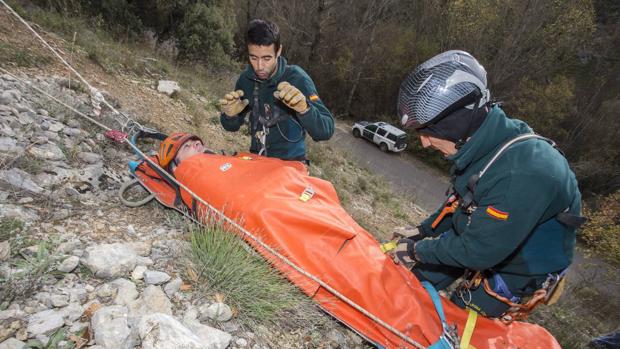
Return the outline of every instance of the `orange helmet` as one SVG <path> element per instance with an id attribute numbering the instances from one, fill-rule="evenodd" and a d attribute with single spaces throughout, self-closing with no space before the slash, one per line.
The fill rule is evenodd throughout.
<path id="1" fill-rule="evenodd" d="M 160 166 L 165 169 L 168 170 L 169 165 L 173 162 L 179 150 L 184 143 L 190 140 L 197 140 L 202 141 L 198 136 L 188 133 L 181 132 L 173 133 L 161 142 L 158 155 L 159 161 Z"/>

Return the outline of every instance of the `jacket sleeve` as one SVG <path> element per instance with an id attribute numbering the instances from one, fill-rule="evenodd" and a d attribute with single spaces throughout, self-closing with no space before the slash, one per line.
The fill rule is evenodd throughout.
<path id="1" fill-rule="evenodd" d="M 331 113 L 320 99 L 313 81 L 303 70 L 301 76 L 295 81 L 290 82 L 298 88 L 299 88 L 306 98 L 308 103 L 309 109 L 305 114 L 297 114 L 302 125 L 314 141 L 318 141 L 327 140 L 331 138 L 334 132 L 334 119 Z"/>
<path id="2" fill-rule="evenodd" d="M 222 112 L 220 116 L 220 121 L 224 129 L 227 131 L 233 132 L 238 131 L 243 124 L 245 119 L 245 115 L 247 114 L 248 106 L 243 111 L 236 116 L 230 117 Z M 240 82 L 241 76 L 237 81 L 235 85 L 235 90 L 241 89 Z"/>
<path id="3" fill-rule="evenodd" d="M 417 257 L 423 263 L 445 265 L 476 270 L 484 270 L 495 266 L 504 260 L 519 247 L 524 240 L 529 236 L 540 220 L 555 194 L 547 181 L 543 181 L 532 175 L 513 176 L 511 172 L 495 182 L 485 196 L 481 198 L 477 209 L 472 213 L 470 222 L 461 234 L 457 234 L 451 229 L 444 233 L 440 238 L 423 240 L 417 243 L 415 247 Z"/>

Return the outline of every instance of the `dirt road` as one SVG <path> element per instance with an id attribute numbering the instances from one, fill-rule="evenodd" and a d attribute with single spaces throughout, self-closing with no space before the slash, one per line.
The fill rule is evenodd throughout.
<path id="1" fill-rule="evenodd" d="M 347 150 L 355 161 L 372 172 L 385 178 L 395 192 L 401 193 L 423 209 L 429 212 L 434 211 L 440 204 L 449 185 L 449 179 L 439 171 L 427 165 L 408 154 L 382 153 L 377 146 L 361 138 L 355 138 L 351 135 L 350 128 L 346 125 L 338 125 L 335 133 L 330 143 L 335 144 L 339 147 Z"/>

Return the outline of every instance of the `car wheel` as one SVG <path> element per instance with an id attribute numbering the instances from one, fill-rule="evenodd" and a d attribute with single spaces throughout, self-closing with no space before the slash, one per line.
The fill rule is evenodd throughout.
<path id="1" fill-rule="evenodd" d="M 353 129 L 352 133 L 355 138 L 359 138 L 361 135 L 360 131 L 358 130 L 360 129 L 355 128 L 357 129 Z"/>
<path id="2" fill-rule="evenodd" d="M 382 142 L 379 146 L 380 150 L 383 152 L 387 152 L 388 150 L 388 146 L 387 144 Z"/>

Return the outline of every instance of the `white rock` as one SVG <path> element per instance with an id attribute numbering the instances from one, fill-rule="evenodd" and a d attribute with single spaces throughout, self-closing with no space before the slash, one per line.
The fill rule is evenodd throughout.
<path id="1" fill-rule="evenodd" d="M 102 161 L 102 156 L 98 154 L 90 152 L 79 152 L 77 155 L 78 158 L 83 161 L 90 164 L 94 164 L 98 163 Z"/>
<path id="2" fill-rule="evenodd" d="M 229 306 L 223 303 L 217 302 L 211 304 L 207 306 L 200 307 L 200 321 L 208 319 L 206 318 L 213 320 L 223 322 L 229 321 L 232 317 L 232 311 Z"/>
<path id="3" fill-rule="evenodd" d="M 120 305 L 128 305 L 136 299 L 137 299 L 139 294 L 134 283 L 128 280 L 123 278 L 119 278 L 110 283 L 112 286 L 117 288 L 117 291 L 114 303 Z"/>
<path id="4" fill-rule="evenodd" d="M 18 200 L 18 204 L 22 205 L 31 203 L 35 200 L 31 197 L 25 197 Z"/>
<path id="5" fill-rule="evenodd" d="M 207 345 L 208 348 L 215 349 L 223 349 L 229 346 L 232 336 L 226 332 L 201 324 L 197 319 L 197 311 L 193 308 L 189 308 L 183 318 L 183 324 L 202 340 L 203 344 Z"/>
<path id="6" fill-rule="evenodd" d="M 247 346 L 248 344 L 247 340 L 243 338 L 237 338 L 239 339 L 235 340 L 235 344 L 239 347 L 243 348 Z"/>
<path id="7" fill-rule="evenodd" d="M 3 182 L 11 186 L 28 191 L 34 193 L 41 193 L 45 190 L 38 185 L 30 178 L 32 178 L 30 174 L 20 169 L 16 168 L 12 168 L 8 170 L 0 170 L 0 185 L 2 181 Z"/>
<path id="8" fill-rule="evenodd" d="M 80 304 L 82 304 L 88 300 L 88 293 L 87 289 L 89 285 L 87 285 L 83 287 L 77 287 L 70 290 L 69 289 L 70 302 L 76 302 Z"/>
<path id="9" fill-rule="evenodd" d="M 57 145 L 53 143 L 47 143 L 42 145 L 36 145 L 28 148 L 27 152 L 36 157 L 45 160 L 50 160 L 54 161 L 59 160 L 65 160 L 65 155 L 61 149 Z"/>
<path id="10" fill-rule="evenodd" d="M 0 152 L 10 153 L 12 155 L 19 155 L 23 154 L 24 150 L 23 148 L 17 145 L 17 143 L 16 139 L 8 137 L 0 137 Z"/>
<path id="11" fill-rule="evenodd" d="M 164 287 L 164 291 L 168 297 L 172 297 L 179 291 L 181 286 L 183 282 L 181 278 L 178 277 L 167 283 Z"/>
<path id="12" fill-rule="evenodd" d="M 147 267 L 142 265 L 138 265 L 134 270 L 131 275 L 132 280 L 139 280 L 143 279 L 144 275 L 144 274 L 147 270 Z"/>
<path id="13" fill-rule="evenodd" d="M 211 347 L 204 343 L 202 339 L 197 336 L 171 316 L 163 314 L 152 314 L 141 319 L 138 325 L 138 329 L 139 335 L 142 341 L 142 345 L 143 349 L 164 349 L 173 348 L 196 349 L 206 349 Z"/>
<path id="14" fill-rule="evenodd" d="M 27 328 L 27 333 L 28 331 L 30 338 L 40 334 L 49 334 L 53 332 L 64 325 L 63 317 L 59 311 L 49 309 L 51 310 L 45 310 L 30 316 Z"/>
<path id="15" fill-rule="evenodd" d="M 141 297 L 129 304 L 129 309 L 130 317 L 135 318 L 156 313 L 160 313 L 172 315 L 172 304 L 160 287 L 151 285 L 144 289 Z"/>
<path id="16" fill-rule="evenodd" d="M 83 307 L 78 303 L 73 302 L 75 303 L 71 303 L 67 306 L 61 309 L 60 310 L 62 314 L 63 318 L 65 318 L 67 321 L 72 322 L 76 321 L 81 318 L 84 312 L 85 308 Z"/>
<path id="17" fill-rule="evenodd" d="M 96 344 L 110 349 L 114 348 L 123 349 L 129 349 L 138 344 L 134 338 L 132 338 L 127 317 L 127 307 L 119 305 L 115 305 L 102 308 L 95 312 L 91 320 L 91 326 Z"/>
<path id="18" fill-rule="evenodd" d="M 140 241 L 138 242 L 133 242 L 127 243 L 127 247 L 128 246 L 134 250 L 138 255 L 145 257 L 149 255 L 150 255 L 151 249 L 151 244 L 148 242 Z M 127 228 L 128 232 L 129 232 L 131 226 L 132 231 L 134 229 L 132 225 L 129 225 Z M 133 234 L 135 235 L 135 229 Z"/>
<path id="19" fill-rule="evenodd" d="M 64 129 L 65 126 L 62 123 L 58 122 L 50 122 L 49 131 L 57 133 L 58 132 Z"/>
<path id="20" fill-rule="evenodd" d="M 180 91 L 181 89 L 177 82 L 176 81 L 166 80 L 160 80 L 158 84 L 157 90 L 162 93 L 164 93 L 170 96 Z"/>
<path id="21" fill-rule="evenodd" d="M 82 247 L 82 243 L 79 239 L 75 239 L 73 240 L 67 241 L 60 244 L 59 244 L 57 248 L 58 252 L 66 254 L 70 253 L 74 250 L 79 248 Z"/>
<path id="22" fill-rule="evenodd" d="M 20 341 L 15 338 L 10 338 L 0 343 L 0 349 L 22 349 L 25 347 L 26 343 Z"/>
<path id="23" fill-rule="evenodd" d="M 25 222 L 33 222 L 39 220 L 39 217 L 35 211 L 31 209 L 25 208 L 21 206 L 9 204 L 0 204 L 0 217 L 15 218 L 19 219 Z"/>
<path id="24" fill-rule="evenodd" d="M 61 271 L 62 272 L 68 273 L 72 271 L 78 266 L 79 262 L 79 257 L 75 256 L 71 256 L 63 261 L 58 267 L 57 270 Z"/>
<path id="25" fill-rule="evenodd" d="M 81 260 L 82 264 L 86 265 L 97 278 L 109 278 L 118 277 L 130 272 L 136 267 L 138 257 L 134 250 L 123 244 L 119 243 L 105 244 L 88 247 L 85 251 Z"/>
<path id="26" fill-rule="evenodd" d="M 157 271 L 146 271 L 144 274 L 144 279 L 146 284 L 155 285 L 159 285 L 164 283 L 170 280 L 171 277 L 166 273 L 165 272 Z"/>
<path id="27" fill-rule="evenodd" d="M 58 308 L 67 306 L 69 303 L 69 296 L 61 294 L 51 295 L 51 301 L 53 306 Z"/>
<path id="28" fill-rule="evenodd" d="M 10 249 L 10 244 L 8 240 L 0 242 L 0 262 L 2 262 L 8 260 L 10 257 L 11 250 Z"/>
<path id="29" fill-rule="evenodd" d="M 80 129 L 71 127 L 64 127 L 62 131 L 65 135 L 70 136 L 77 136 L 81 134 L 82 132 Z"/>

